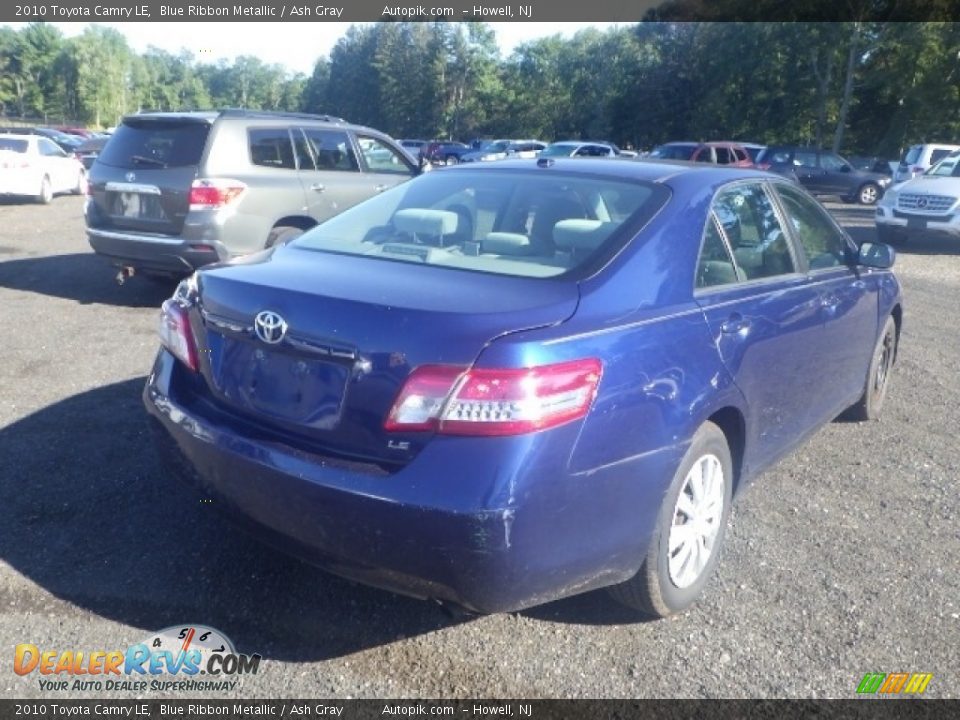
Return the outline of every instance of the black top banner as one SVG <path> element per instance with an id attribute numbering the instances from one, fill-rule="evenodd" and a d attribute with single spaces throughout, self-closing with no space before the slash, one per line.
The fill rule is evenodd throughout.
<path id="1" fill-rule="evenodd" d="M 860 0 L 856 2 L 837 2 L 833 0 L 665 0 L 451 0 L 447 2 L 399 2 L 395 0 L 323 0 L 194 0 L 58 0 L 54 2 L 3 3 L 0 7 L 0 21 L 51 22 L 76 21 L 80 22 L 237 21 L 268 22 L 480 21 L 485 22 L 637 22 L 642 20 L 689 21 L 950 21 L 960 19 L 960 3 L 931 0 Z"/>

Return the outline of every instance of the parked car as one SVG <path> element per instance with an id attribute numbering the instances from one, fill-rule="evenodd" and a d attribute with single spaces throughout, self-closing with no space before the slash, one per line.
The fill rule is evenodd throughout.
<path id="1" fill-rule="evenodd" d="M 598 143 L 575 141 L 560 141 L 549 145 L 541 151 L 539 157 L 616 157 L 618 153 L 614 146 Z"/>
<path id="2" fill-rule="evenodd" d="M 416 139 L 401 139 L 396 142 L 415 158 L 419 159 L 422 153 L 422 149 L 428 144 L 428 141 Z"/>
<path id="3" fill-rule="evenodd" d="M 830 151 L 811 147 L 791 146 L 770 146 L 759 155 L 757 167 L 779 173 L 795 179 L 813 194 L 838 196 L 845 202 L 858 202 L 865 205 L 874 205 L 892 183 L 891 177 L 878 173 L 858 170 L 840 156 Z"/>
<path id="4" fill-rule="evenodd" d="M 960 151 L 954 151 L 925 173 L 889 189 L 877 207 L 875 216 L 878 235 L 885 243 L 899 244 L 922 234 L 931 234 L 960 239 Z"/>
<path id="5" fill-rule="evenodd" d="M 901 297 L 890 247 L 872 242 L 858 247 L 804 189 L 768 173 L 701 166 L 559 158 L 463 165 L 417 178 L 347 210 L 288 244 L 245 260 L 203 269 L 182 284 L 161 311 L 161 349 L 142 395 L 164 460 L 222 508 L 278 544 L 335 572 L 368 584 L 481 612 L 510 611 L 608 585 L 623 603 L 657 617 L 691 605 L 717 566 L 733 496 L 839 412 L 874 419 L 882 410 L 901 331 Z M 868 452 L 852 441 L 849 454 Z"/>
<path id="6" fill-rule="evenodd" d="M 910 146 L 904 153 L 894 174 L 894 182 L 898 183 L 907 181 L 923 173 L 949 154 L 960 149 L 960 145 L 936 143 L 923 143 Z"/>
<path id="7" fill-rule="evenodd" d="M 416 176 L 420 170 L 407 153 L 385 134 L 329 116 L 237 110 L 199 112 L 149 113 L 126 116 L 90 170 L 91 196 L 86 208 L 87 235 L 92 248 L 129 274 L 137 270 L 149 275 L 183 275 L 202 265 L 242 255 L 288 241 L 310 227 L 367 198 Z"/>
<path id="8" fill-rule="evenodd" d="M 70 154 L 74 153 L 83 140 L 77 136 L 68 134 L 52 128 L 40 127 L 15 126 L 11 127 L 0 128 L 0 132 L 9 134 L 26 135 L 39 135 L 48 138 L 58 145 L 61 149 Z"/>
<path id="9" fill-rule="evenodd" d="M 747 142 L 739 143 L 747 152 L 750 158 L 751 162 L 755 164 L 758 156 L 767 146 L 762 144 Z"/>
<path id="10" fill-rule="evenodd" d="M 458 164 L 461 160 L 462 156 L 471 151 L 470 147 L 464 143 L 449 141 L 432 141 L 424 146 L 421 151 L 421 157 L 431 163 L 436 164 L 449 165 Z"/>
<path id="11" fill-rule="evenodd" d="M 82 164 L 74 157 L 65 152 L 51 140 L 41 135 L 0 134 L 0 195 L 7 195 L 31 197 L 39 203 L 48 204 L 56 194 L 67 193 L 83 194 L 87 189 L 86 172 Z"/>
<path id="12" fill-rule="evenodd" d="M 89 172 L 89 170 L 109 139 L 109 136 L 103 135 L 95 135 L 83 141 L 76 149 L 75 155 Z"/>
<path id="13" fill-rule="evenodd" d="M 898 161 L 891 161 L 878 156 L 848 156 L 847 160 L 854 168 L 864 171 L 878 173 L 892 177 L 894 174 L 898 165 Z"/>
<path id="14" fill-rule="evenodd" d="M 517 140 L 501 139 L 486 142 L 477 149 L 466 153 L 461 157 L 461 162 L 492 161 L 505 159 L 509 157 L 517 159 L 528 159 L 536 157 L 548 145 L 544 142 L 533 140 Z"/>
<path id="15" fill-rule="evenodd" d="M 672 142 L 654 148 L 648 156 L 652 158 L 668 160 L 680 160 L 738 167 L 752 167 L 753 163 L 745 148 L 736 143 L 722 142 L 693 143 L 689 142 Z"/>

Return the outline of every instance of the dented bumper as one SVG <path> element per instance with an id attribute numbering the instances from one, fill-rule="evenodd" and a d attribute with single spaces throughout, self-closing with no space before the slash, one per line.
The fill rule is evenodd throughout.
<path id="1" fill-rule="evenodd" d="M 567 470 L 578 432 L 575 424 L 531 436 L 507 438 L 435 438 L 411 463 L 393 472 L 368 472 L 253 436 L 178 403 L 174 375 L 179 368 L 166 351 L 161 351 L 143 394 L 162 460 L 225 511 L 274 545 L 341 576 L 403 594 L 433 599 L 485 614 L 516 610 L 627 579 L 638 570 L 653 531 L 664 488 L 659 478 L 670 477 L 679 448 L 671 448 L 610 467 L 572 474 Z"/>

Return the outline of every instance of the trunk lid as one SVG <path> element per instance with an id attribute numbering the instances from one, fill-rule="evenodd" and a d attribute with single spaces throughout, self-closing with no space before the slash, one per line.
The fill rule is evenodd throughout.
<path id="1" fill-rule="evenodd" d="M 383 423 L 404 381 L 415 367 L 426 364 L 470 365 L 487 344 L 502 334 L 561 323 L 572 315 L 580 298 L 576 281 L 521 278 L 315 252 L 293 246 L 254 256 L 242 263 L 201 272 L 199 309 L 193 319 L 203 377 L 212 402 L 242 417 L 333 454 L 382 463 L 401 463 L 410 459 L 430 437 L 425 433 L 385 433 Z M 256 335 L 256 316 L 265 311 L 272 314 L 261 328 L 261 336 Z M 282 340 L 279 336 L 278 317 L 284 322 Z"/>

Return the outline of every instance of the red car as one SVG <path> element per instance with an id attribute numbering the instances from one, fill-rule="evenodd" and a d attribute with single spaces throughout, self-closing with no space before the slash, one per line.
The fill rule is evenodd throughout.
<path id="1" fill-rule="evenodd" d="M 733 167 L 750 167 L 754 166 L 746 149 L 741 144 L 723 141 L 701 143 L 695 142 L 673 142 L 658 146 L 649 154 L 652 158 L 700 162 Z"/>

